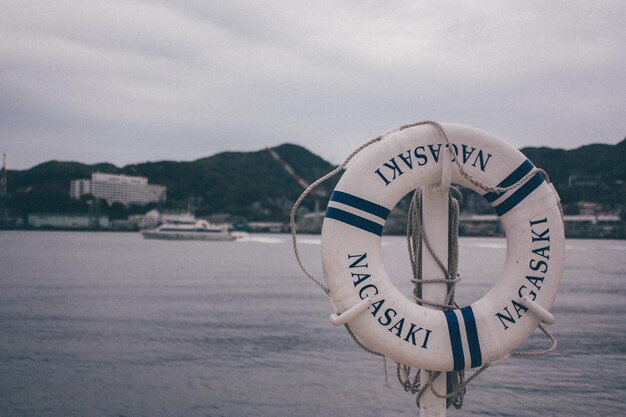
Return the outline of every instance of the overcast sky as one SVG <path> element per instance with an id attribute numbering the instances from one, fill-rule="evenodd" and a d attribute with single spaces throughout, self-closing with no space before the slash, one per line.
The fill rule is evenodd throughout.
<path id="1" fill-rule="evenodd" d="M 6 152 L 10 169 L 23 169 L 51 159 L 124 164 L 153 160 L 192 160 L 226 150 L 247 151 L 288 142 L 300 144 L 336 164 L 356 146 L 401 124 L 427 119 L 472 125 L 495 134 L 517 146 L 546 146 L 570 148 L 594 142 L 617 143 L 626 136 L 626 1 L 612 1 L 288 1 L 235 1 L 175 0 L 169 1 L 3 0 L 0 16 L 0 152 Z"/>

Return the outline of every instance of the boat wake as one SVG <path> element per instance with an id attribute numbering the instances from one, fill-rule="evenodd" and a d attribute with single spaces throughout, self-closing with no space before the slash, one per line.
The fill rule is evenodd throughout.
<path id="1" fill-rule="evenodd" d="M 236 242 L 249 242 L 269 244 L 280 244 L 285 242 L 286 240 L 284 239 L 272 237 L 260 236 L 246 236 L 244 237 L 238 238 L 237 237 Z"/>

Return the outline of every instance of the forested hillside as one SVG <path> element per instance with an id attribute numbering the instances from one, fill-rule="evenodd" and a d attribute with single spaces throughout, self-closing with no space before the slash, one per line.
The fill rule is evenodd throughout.
<path id="1" fill-rule="evenodd" d="M 243 216 L 250 220 L 285 220 L 291 205 L 303 190 L 264 149 L 253 152 L 226 152 L 188 162 L 166 161 L 141 163 L 120 168 L 108 163 L 88 165 L 77 162 L 48 161 L 24 171 L 9 171 L 7 207 L 14 213 L 21 215 L 37 212 L 78 213 L 88 211 L 88 202 L 69 199 L 69 188 L 71 179 L 90 178 L 92 172 L 98 172 L 145 176 L 152 183 L 167 186 L 167 202 L 165 208 L 191 209 L 198 215 L 224 213 Z M 546 170 L 557 187 L 565 204 L 579 201 L 593 201 L 614 206 L 626 205 L 625 185 L 626 179 L 626 139 L 616 145 L 594 144 L 571 150 L 547 148 L 525 148 L 521 150 L 538 166 Z M 285 144 L 273 149 L 309 183 L 331 170 L 333 165 L 303 147 L 291 144 Z M 118 215 L 145 211 L 146 207 L 109 207 L 101 201 L 103 212 Z M 588 177 L 595 186 L 571 184 L 571 178 Z M 326 193 L 334 185 L 332 181 L 327 187 Z"/>

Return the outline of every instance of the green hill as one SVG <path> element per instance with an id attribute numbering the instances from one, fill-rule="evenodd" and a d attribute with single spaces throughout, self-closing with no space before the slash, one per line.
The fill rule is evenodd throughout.
<path id="1" fill-rule="evenodd" d="M 254 152 L 226 152 L 189 162 L 163 161 L 130 165 L 120 168 L 110 164 L 87 165 L 76 162 L 49 161 L 24 171 L 9 171 L 8 179 L 11 208 L 24 212 L 83 212 L 87 210 L 86 204 L 68 199 L 71 179 L 89 178 L 93 172 L 100 172 L 144 176 L 152 183 L 167 186 L 167 208 L 186 209 L 190 204 L 199 216 L 217 213 L 228 213 L 258 220 L 283 220 L 291 205 L 303 190 L 270 155 L 266 149 Z M 301 146 L 290 144 L 283 144 L 273 149 L 306 181 L 311 182 L 333 169 L 329 163 Z"/>
<path id="2" fill-rule="evenodd" d="M 600 144 L 590 144 L 571 150 L 555 149 L 544 147 L 538 148 L 532 147 L 520 149 L 536 166 L 546 169 L 557 189 L 564 204 L 586 201 L 602 203 L 615 208 L 626 205 L 626 152 L 626 138 L 616 145 Z M 581 186 L 574 184 L 570 185 L 570 177 L 589 177 L 596 185 Z"/>
<path id="3" fill-rule="evenodd" d="M 152 183 L 167 186 L 167 208 L 187 209 L 190 205 L 198 215 L 225 213 L 244 216 L 251 220 L 286 220 L 292 204 L 302 191 L 301 186 L 291 178 L 266 150 L 252 152 L 226 152 L 189 162 L 163 161 L 130 165 L 120 168 L 108 163 L 88 165 L 77 162 L 48 161 L 24 171 L 8 171 L 9 194 L 8 201 L 9 210 L 23 215 L 30 212 L 87 212 L 87 203 L 69 199 L 69 186 L 72 179 L 89 178 L 93 172 L 98 172 L 145 176 Z M 550 174 L 565 204 L 583 200 L 600 202 L 611 205 L 626 205 L 624 184 L 626 180 L 626 139 L 616 145 L 594 144 L 571 150 L 529 147 L 521 150 L 539 167 L 543 168 Z M 309 183 L 330 171 L 334 166 L 301 146 L 290 144 L 283 144 L 273 149 Z M 597 186 L 571 186 L 567 183 L 571 176 L 589 176 L 599 181 Z M 326 185 L 326 194 L 332 188 L 335 182 Z M 130 208 L 136 213 L 146 208 Z M 104 205 L 104 212 L 111 209 Z"/>
<path id="4" fill-rule="evenodd" d="M 612 182 L 626 179 L 626 164 L 623 160 L 626 156 L 626 139 L 615 145 L 599 144 L 586 145 L 572 150 L 555 149 L 544 147 L 528 147 L 520 150 L 536 165 L 548 170 L 553 181 L 558 184 L 567 183 L 570 175 L 582 175 L 599 176 L 606 182 Z"/>

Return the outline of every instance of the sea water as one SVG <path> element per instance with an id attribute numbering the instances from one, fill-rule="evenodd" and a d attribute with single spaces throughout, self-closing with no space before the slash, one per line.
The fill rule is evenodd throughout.
<path id="1" fill-rule="evenodd" d="M 330 307 L 322 291 L 302 275 L 293 257 L 289 235 L 253 235 L 236 242 L 196 242 L 144 240 L 136 233 L 17 232 L 4 230 L 0 234 L 0 416 L 397 416 L 418 415 L 414 397 L 404 392 L 395 378 L 395 364 L 388 360 L 389 384 L 384 384 L 382 361 L 357 347 L 342 327 L 334 328 L 329 322 Z M 550 328 L 559 341 L 557 352 L 541 359 L 510 359 L 486 371 L 470 385 L 462 410 L 448 409 L 449 416 L 626 416 L 626 241 L 568 240 L 565 274 L 553 310 L 558 322 Z M 460 238 L 460 269 L 463 279 L 456 291 L 458 301 L 465 306 L 485 294 L 502 268 L 506 250 L 504 238 Z M 402 237 L 384 237 L 383 252 L 390 275 L 406 295 L 411 291 L 406 243 Z M 302 236 L 300 247 L 305 264 L 321 277 L 319 236 Z M 538 334 L 525 344 L 524 349 L 544 349 L 550 344 Z"/>

